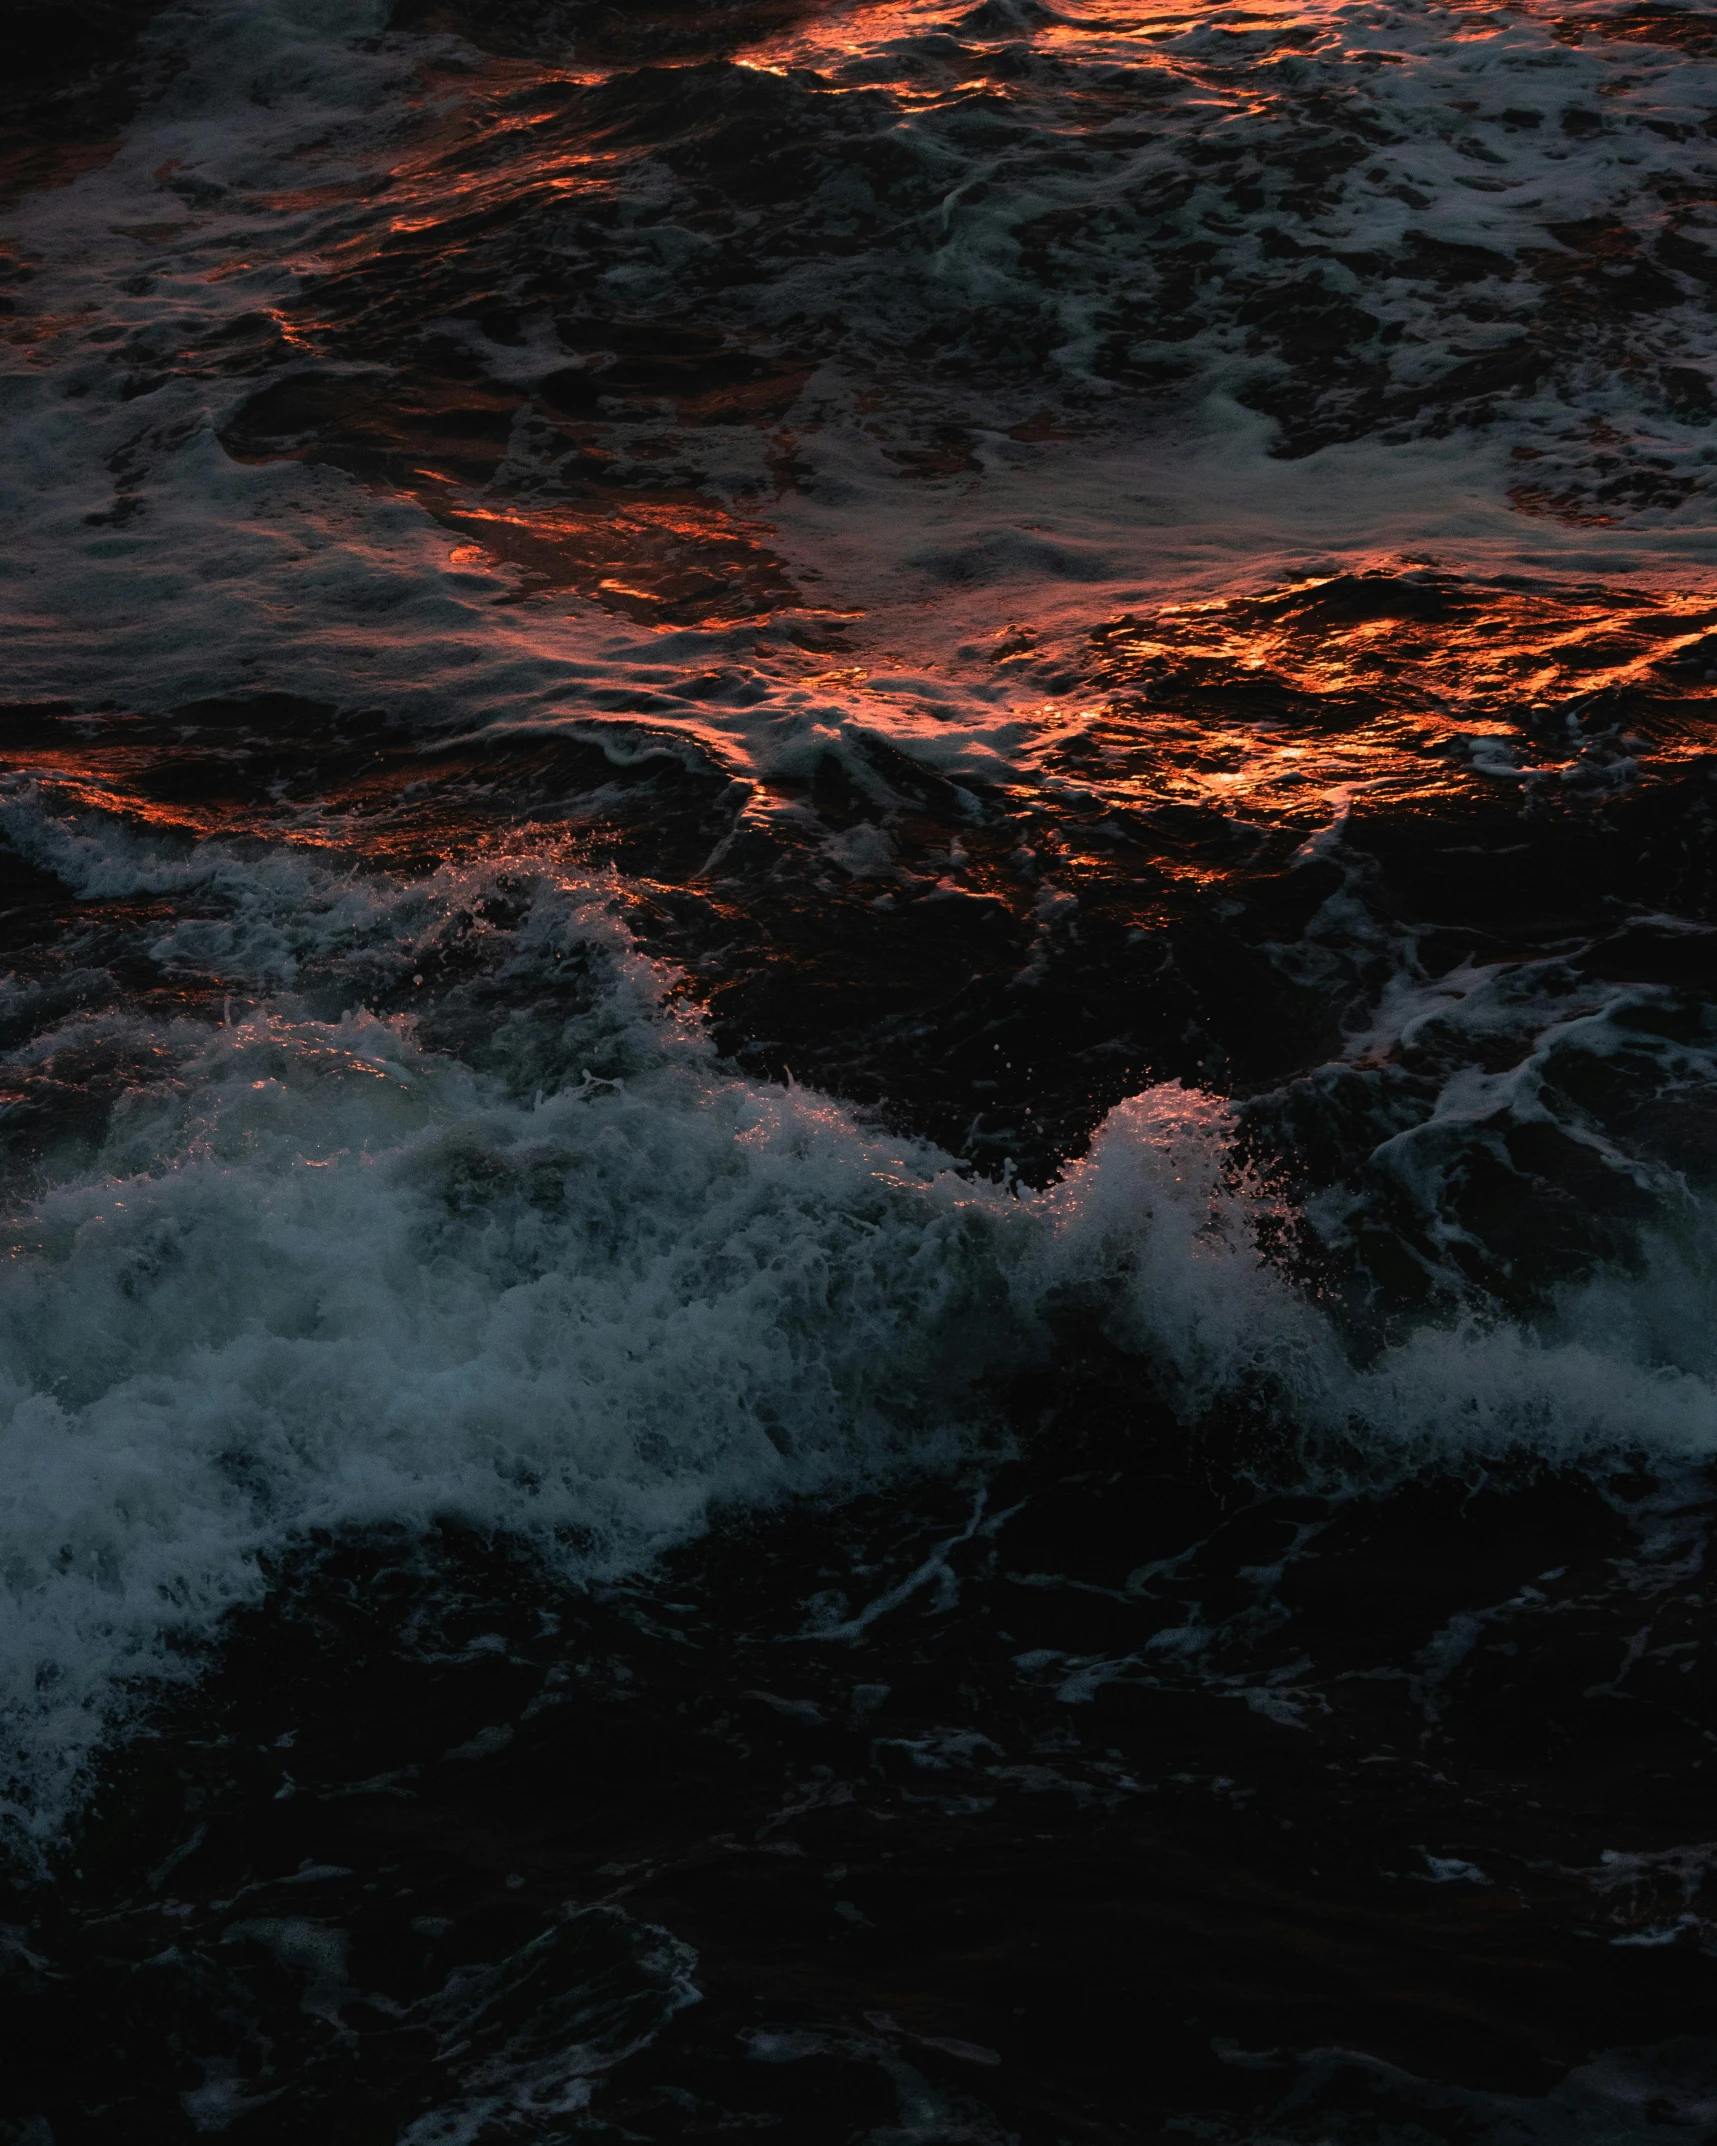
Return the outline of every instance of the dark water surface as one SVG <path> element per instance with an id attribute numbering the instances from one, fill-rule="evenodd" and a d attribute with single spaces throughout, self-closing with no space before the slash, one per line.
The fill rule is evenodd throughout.
<path id="1" fill-rule="evenodd" d="M 0 2146 L 187 2140 L 399 2146 L 647 2140 L 1593 2146 L 1717 2135 L 1717 1610 L 1706 1568 L 1717 1444 L 1717 512 L 1717 17 L 1680 7 L 978 5 L 472 0 L 21 5 L 0 110 L 4 354 L 0 958 L 0 1656 L 5 1868 Z"/>

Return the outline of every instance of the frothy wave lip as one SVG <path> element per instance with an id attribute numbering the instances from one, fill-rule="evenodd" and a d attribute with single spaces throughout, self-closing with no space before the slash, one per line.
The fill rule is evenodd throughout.
<path id="1" fill-rule="evenodd" d="M 1493 1322 L 1421 1331 L 1356 1362 L 1335 1318 L 1259 1254 L 1282 1201 L 1236 1165 L 1230 1108 L 1178 1087 L 1152 1089 L 1112 1110 L 1086 1156 L 1041 1194 L 970 1178 L 930 1145 L 887 1139 L 817 1093 L 733 1078 L 604 908 L 606 889 L 545 874 L 498 938 L 512 990 L 479 1063 L 425 1047 L 409 1017 L 316 1019 L 281 995 L 239 1019 L 139 1025 L 124 1009 L 90 1019 L 149 1044 L 154 1063 L 120 1095 L 97 1150 L 15 1214 L 0 1294 L 7 1464 L 0 1535 L 10 1610 L 5 1667 L 14 1820 L 29 1828 L 63 1817 L 91 1749 L 153 1680 L 190 1677 L 231 1606 L 258 1597 L 271 1564 L 315 1533 L 457 1520 L 531 1544 L 549 1570 L 573 1581 L 630 1571 L 706 1524 L 711 1507 L 878 1485 L 899 1471 L 961 1465 L 1010 1435 L 995 1398 L 1008 1371 L 1051 1361 L 1069 1319 L 1094 1325 L 1190 1426 L 1239 1404 L 1291 1428 L 1308 1465 L 1384 1473 L 1526 1450 L 1560 1459 L 1637 1449 L 1669 1458 L 1717 1450 L 1717 1397 L 1703 1375 L 1656 1366 L 1616 1308 L 1663 1277 L 1608 1278 L 1535 1333 Z M 279 966 L 281 931 L 298 933 L 300 964 L 372 934 L 400 964 L 494 865 L 422 885 L 350 881 L 330 904 L 315 860 L 211 853 L 169 865 L 136 841 L 83 852 L 92 882 L 218 886 L 227 922 L 200 950 L 238 984 Z M 531 1015 L 527 976 L 563 978 L 577 964 L 579 989 Z"/>

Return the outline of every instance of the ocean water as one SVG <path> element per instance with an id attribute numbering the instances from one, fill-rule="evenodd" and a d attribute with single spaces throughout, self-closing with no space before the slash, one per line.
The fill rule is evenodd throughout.
<path id="1" fill-rule="evenodd" d="M 1608 2142 L 1717 2135 L 1709 1541 L 1717 1444 L 1717 20 L 1692 8 L 741 0 L 115 0 L 30 4 L 0 100 L 0 648 L 0 1876 L 8 2016 L 0 2146 L 199 2139 L 426 2146 L 771 2136 L 860 2146 Z"/>

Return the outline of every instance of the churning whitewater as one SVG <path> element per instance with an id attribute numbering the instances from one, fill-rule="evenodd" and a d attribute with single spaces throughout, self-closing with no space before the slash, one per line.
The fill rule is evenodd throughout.
<path id="1" fill-rule="evenodd" d="M 559 1580 L 616 1576 L 708 1524 L 711 1506 L 880 1487 L 903 1471 L 956 1467 L 996 1446 L 1001 1382 L 1054 1352 L 1046 1311 L 1077 1298 L 1194 1430 L 1225 1403 L 1258 1408 L 1318 1465 L 1384 1478 L 1427 1462 L 1641 1453 L 1655 1461 L 1706 1458 L 1717 1446 L 1707 1320 L 1711 1208 L 1695 1201 L 1641 1276 L 1594 1279 L 1534 1330 L 1498 1320 L 1425 1328 L 1355 1364 L 1335 1320 L 1260 1257 L 1259 1225 L 1280 1203 L 1232 1163 L 1232 1112 L 1197 1091 L 1156 1087 L 1110 1111 L 1085 1156 L 1042 1192 L 978 1178 L 923 1141 L 887 1141 L 819 1093 L 735 1079 L 659 970 L 632 947 L 602 882 L 507 858 L 402 883 L 299 857 L 178 848 L 47 820 L 17 797 L 6 821 L 11 842 L 79 894 L 174 901 L 149 954 L 243 996 L 219 1021 L 143 1022 L 123 1001 L 92 1011 L 56 978 L 57 1008 L 13 982 L 8 1024 L 31 1035 L 20 1066 L 119 1065 L 125 1078 L 100 1141 L 17 1210 L 0 1309 L 6 1375 L 7 1674 L 14 1817 L 31 1827 L 64 1819 L 90 1749 L 159 1678 L 195 1675 L 227 1612 L 299 1544 L 339 1530 L 457 1521 L 525 1538 Z M 421 988 L 421 964 L 477 936 L 480 974 L 437 1018 L 489 1027 L 476 1064 L 425 1044 L 413 1015 L 378 1016 L 350 996 L 360 978 Z M 1660 1356 L 1666 1330 L 1692 1342 L 1691 1364 Z"/>

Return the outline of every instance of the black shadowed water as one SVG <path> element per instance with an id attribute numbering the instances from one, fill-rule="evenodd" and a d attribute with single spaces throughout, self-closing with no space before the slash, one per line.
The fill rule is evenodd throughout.
<path id="1" fill-rule="evenodd" d="M 401 2146 L 644 2140 L 1578 2146 L 1717 2135 L 1717 1841 L 1708 1538 L 1717 1504 L 1717 892 L 1714 847 L 1717 28 L 1693 9 L 806 5 L 203 0 L 26 12 L 4 101 L 7 703 L 0 741 L 1 1558 L 8 2010 L 0 2146 L 191 2140 Z"/>

